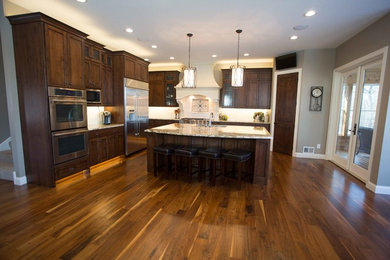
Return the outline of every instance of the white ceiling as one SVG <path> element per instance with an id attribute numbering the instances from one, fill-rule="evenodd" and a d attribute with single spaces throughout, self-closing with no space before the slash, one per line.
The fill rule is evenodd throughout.
<path id="1" fill-rule="evenodd" d="M 235 30 L 239 28 L 243 30 L 241 37 L 241 55 L 246 52 L 251 54 L 249 58 L 269 58 L 294 51 L 319 48 L 334 48 L 390 11 L 390 0 L 239 0 L 189 0 L 89 0 L 85 3 L 80 3 L 75 0 L 7 0 L 32 12 L 39 11 L 59 20 L 89 34 L 91 38 L 105 45 L 112 50 L 125 50 L 143 58 L 149 58 L 151 63 L 187 63 L 188 40 L 186 33 L 193 32 L 191 57 L 194 65 L 198 63 L 207 63 L 236 58 L 237 38 Z M 5 14 L 9 15 L 19 13 L 5 1 Z M 309 25 L 308 29 L 299 32 L 292 30 L 294 25 Z M 303 14 L 310 9 L 314 9 L 319 13 L 313 17 L 304 17 Z M 292 34 L 298 35 L 299 39 L 295 41 L 288 40 Z M 135 31 L 131 34 L 124 31 L 129 26 Z M 152 44 L 158 45 L 158 49 L 151 49 Z M 175 61 L 169 60 L 169 56 L 175 56 Z M 218 58 L 212 58 L 211 54 L 217 54 Z"/>

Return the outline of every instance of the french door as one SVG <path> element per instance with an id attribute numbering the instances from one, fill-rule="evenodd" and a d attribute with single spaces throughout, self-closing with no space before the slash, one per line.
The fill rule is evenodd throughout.
<path id="1" fill-rule="evenodd" d="M 372 160 L 373 139 L 376 122 L 379 97 L 381 70 L 382 61 L 367 64 L 346 72 L 341 75 L 341 84 L 339 96 L 337 129 L 332 160 L 358 178 L 365 182 L 367 181 Z"/>

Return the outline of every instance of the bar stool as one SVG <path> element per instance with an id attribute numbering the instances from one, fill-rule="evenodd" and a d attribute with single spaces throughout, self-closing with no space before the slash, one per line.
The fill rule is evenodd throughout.
<path id="1" fill-rule="evenodd" d="M 180 147 L 175 149 L 174 152 L 175 173 L 175 178 L 177 179 L 178 162 L 177 161 L 178 157 L 182 157 L 187 158 L 187 175 L 191 183 L 192 175 L 199 171 L 192 172 L 192 168 L 193 158 L 197 158 L 198 154 L 199 148 L 190 146 L 183 146 L 185 147 Z M 198 161 L 198 168 L 199 166 L 199 159 Z"/>
<path id="2" fill-rule="evenodd" d="M 222 157 L 222 153 L 227 151 L 226 150 L 213 147 L 209 148 L 205 149 L 207 150 L 200 150 L 199 153 L 199 157 L 205 159 L 206 165 L 208 160 L 210 161 L 210 182 L 213 187 L 214 185 L 215 187 L 217 174 L 216 175 L 217 169 L 217 161 L 221 159 Z M 203 169 L 203 162 L 201 159 L 199 162 L 199 181 L 203 180 L 202 179 Z"/>
<path id="3" fill-rule="evenodd" d="M 171 158 L 174 153 L 175 149 L 180 147 L 178 145 L 170 144 L 166 144 L 168 145 L 163 145 L 157 146 L 153 148 L 154 152 L 154 174 L 155 178 L 157 176 L 158 166 L 158 156 L 163 154 L 165 163 L 164 164 L 165 168 L 165 172 L 166 178 L 169 178 L 169 172 L 171 169 Z"/>
<path id="4" fill-rule="evenodd" d="M 226 174 L 226 161 L 232 161 L 238 163 L 238 177 L 237 175 L 239 189 L 241 189 L 241 180 L 243 176 L 242 175 L 242 170 L 244 162 L 248 161 L 251 157 L 251 152 L 247 151 L 239 150 L 233 150 L 226 152 L 222 153 L 223 164 L 222 169 L 222 174 L 225 182 L 227 178 L 232 179 L 237 179 L 233 176 L 227 177 Z M 233 174 L 235 174 L 234 167 L 233 168 Z M 252 175 L 252 182 L 253 180 L 253 173 L 251 173 Z"/>

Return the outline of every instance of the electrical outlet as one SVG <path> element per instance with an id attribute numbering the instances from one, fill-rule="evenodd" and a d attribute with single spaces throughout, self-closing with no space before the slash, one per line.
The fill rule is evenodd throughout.
<path id="1" fill-rule="evenodd" d="M 321 148 L 321 144 L 317 144 L 317 149 L 320 149 Z"/>

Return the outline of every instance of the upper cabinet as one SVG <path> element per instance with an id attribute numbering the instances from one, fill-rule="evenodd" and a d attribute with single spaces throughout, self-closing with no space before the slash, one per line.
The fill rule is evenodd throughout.
<path id="1" fill-rule="evenodd" d="M 245 69 L 244 76 L 244 83 L 243 87 L 231 87 L 231 70 L 227 69 L 222 71 L 223 77 L 223 87 L 220 93 L 220 107 L 233 108 L 245 108 L 268 109 L 270 108 L 271 93 L 272 81 L 272 68 L 261 68 L 257 69 Z"/>
<path id="2" fill-rule="evenodd" d="M 177 107 L 175 86 L 179 83 L 179 71 L 157 71 L 155 72 L 149 72 L 149 106 L 160 106 Z"/>
<path id="3" fill-rule="evenodd" d="M 148 67 L 149 63 L 139 59 L 139 58 L 129 54 L 125 55 L 125 77 L 128 78 L 134 79 L 146 82 L 148 82 Z"/>
<path id="4" fill-rule="evenodd" d="M 45 24 L 45 42 L 47 74 L 47 81 L 49 86 L 58 87 L 66 87 L 80 89 L 84 89 L 84 77 L 83 73 L 84 69 L 84 56 L 83 52 L 85 35 L 79 35 L 67 31 L 60 27 L 54 26 L 51 24 Z"/>
<path id="5" fill-rule="evenodd" d="M 103 79 L 102 84 L 102 104 L 105 105 L 113 105 L 113 88 L 112 67 L 112 54 L 110 50 L 104 49 L 101 55 L 102 71 L 102 75 Z"/>
<path id="6" fill-rule="evenodd" d="M 101 66 L 101 59 L 103 51 L 103 45 L 100 44 L 91 40 L 87 39 L 85 42 L 84 54 L 85 56 L 85 66 L 84 70 L 85 80 L 85 84 L 86 88 L 101 89 L 103 86 L 103 77 L 102 73 L 103 73 Z"/>

